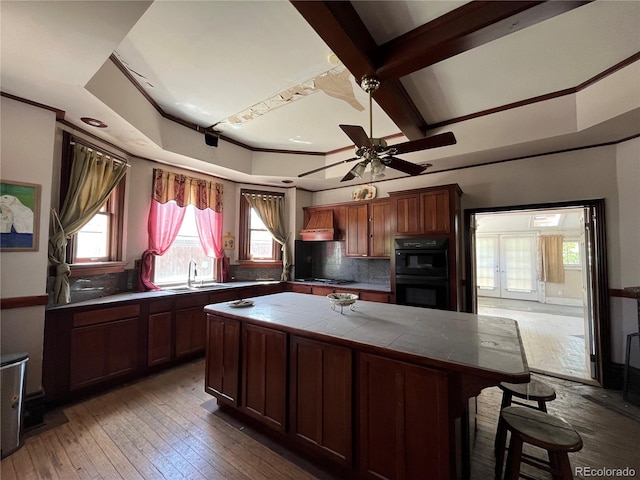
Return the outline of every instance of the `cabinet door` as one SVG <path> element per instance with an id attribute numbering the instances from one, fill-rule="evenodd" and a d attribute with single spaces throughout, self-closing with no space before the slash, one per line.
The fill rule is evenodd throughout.
<path id="1" fill-rule="evenodd" d="M 206 376 L 205 391 L 216 397 L 220 401 L 236 406 L 238 405 L 238 399 L 240 347 L 240 325 L 239 321 L 207 315 L 207 341 L 205 367 Z"/>
<path id="2" fill-rule="evenodd" d="M 303 285 L 295 283 L 290 283 L 292 284 L 289 284 L 291 292 L 298 293 L 311 294 L 312 292 L 312 286 L 310 285 Z"/>
<path id="3" fill-rule="evenodd" d="M 171 360 L 172 340 L 172 312 L 166 312 L 162 313 L 150 314 L 148 318 L 148 348 L 147 365 L 150 366 L 161 364 Z"/>
<path id="4" fill-rule="evenodd" d="M 387 479 L 449 479 L 449 443 L 449 424 L 447 400 L 447 378 L 445 373 L 367 354 L 361 354 L 359 358 L 360 442 L 360 472 L 364 478 Z"/>
<path id="5" fill-rule="evenodd" d="M 391 224 L 391 208 L 389 200 L 382 202 L 373 202 L 369 204 L 369 256 L 374 257 L 390 257 L 391 253 L 391 243 L 392 239 Z"/>
<path id="6" fill-rule="evenodd" d="M 347 216 L 346 233 L 346 239 L 345 252 L 346 256 L 355 256 L 359 257 L 368 256 L 368 224 L 369 224 L 367 204 L 351 205 L 346 207 Z"/>
<path id="7" fill-rule="evenodd" d="M 389 298 L 390 294 L 383 292 L 372 292 L 368 291 L 368 292 L 363 291 L 359 293 L 359 298 L 364 301 L 370 301 L 382 303 L 389 303 Z"/>
<path id="8" fill-rule="evenodd" d="M 71 329 L 70 356 L 70 391 L 92 384 L 108 380 L 109 378 L 134 372 L 136 367 L 137 351 L 137 319 L 126 319 L 118 321 Z"/>
<path id="9" fill-rule="evenodd" d="M 177 358 L 186 355 L 195 353 L 203 350 L 205 342 L 205 320 L 204 305 L 200 306 L 178 310 L 176 311 L 175 334 L 175 354 Z"/>
<path id="10" fill-rule="evenodd" d="M 449 233 L 451 229 L 449 194 L 447 189 L 442 191 L 438 191 L 421 193 L 420 198 L 422 207 L 423 223 L 424 233 Z"/>
<path id="11" fill-rule="evenodd" d="M 245 413 L 261 421 L 272 428 L 282 431 L 286 430 L 286 403 L 287 335 L 283 332 L 257 326 L 244 324 L 242 328 L 243 374 L 241 406 Z"/>
<path id="12" fill-rule="evenodd" d="M 350 349 L 298 337 L 291 338 L 291 432 L 296 439 L 326 457 L 345 466 L 350 467 L 352 462 L 352 354 Z"/>
<path id="13" fill-rule="evenodd" d="M 334 287 L 326 286 L 321 286 L 315 285 L 313 286 L 312 287 L 312 294 L 316 295 L 325 296 L 329 294 L 334 293 L 335 290 Z"/>
<path id="14" fill-rule="evenodd" d="M 420 210 L 420 196 L 417 194 L 413 194 L 409 195 L 404 195 L 395 197 L 396 223 L 396 234 L 401 235 L 413 235 L 422 233 L 422 228 Z"/>

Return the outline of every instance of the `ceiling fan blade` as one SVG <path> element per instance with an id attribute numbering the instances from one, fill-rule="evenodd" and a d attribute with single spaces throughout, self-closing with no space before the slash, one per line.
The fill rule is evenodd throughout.
<path id="1" fill-rule="evenodd" d="M 351 170 L 339 181 L 343 182 L 351 180 L 356 177 L 355 176 L 355 175 Z"/>
<path id="2" fill-rule="evenodd" d="M 356 146 L 361 147 L 371 147 L 372 145 L 370 138 L 367 135 L 365 131 L 361 126 L 345 125 L 338 125 L 352 141 Z"/>
<path id="3" fill-rule="evenodd" d="M 437 135 L 390 146 L 396 149 L 396 153 L 400 154 L 433 148 L 456 144 L 457 142 L 455 136 L 451 131 Z"/>
<path id="4" fill-rule="evenodd" d="M 420 165 L 413 163 L 391 156 L 388 156 L 381 159 L 381 162 L 386 166 L 403 172 L 413 176 L 418 175 L 428 168 L 429 164 L 425 165 Z"/>
<path id="5" fill-rule="evenodd" d="M 333 163 L 304 173 L 298 175 L 298 177 L 302 177 L 315 173 L 319 172 L 332 167 L 353 161 L 358 159 L 358 157 L 354 157 L 352 158 Z"/>

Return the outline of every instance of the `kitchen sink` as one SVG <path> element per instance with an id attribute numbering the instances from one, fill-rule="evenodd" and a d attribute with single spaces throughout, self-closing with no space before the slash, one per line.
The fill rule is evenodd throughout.
<path id="1" fill-rule="evenodd" d="M 204 284 L 191 285 L 193 286 L 183 285 L 165 288 L 166 290 L 175 292 L 198 291 L 202 291 L 213 290 L 223 288 L 227 285 L 219 283 L 202 283 Z"/>

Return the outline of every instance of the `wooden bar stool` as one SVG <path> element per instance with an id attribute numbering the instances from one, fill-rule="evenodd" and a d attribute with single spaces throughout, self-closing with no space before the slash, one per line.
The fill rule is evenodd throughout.
<path id="1" fill-rule="evenodd" d="M 517 384 L 503 382 L 498 385 L 503 392 L 501 409 L 509 406 L 515 404 L 532 408 L 537 408 L 533 406 L 512 399 L 515 397 L 525 400 L 537 402 L 539 411 L 547 412 L 546 402 L 556 399 L 556 393 L 554 389 L 548 385 L 542 382 L 532 378 L 529 383 Z"/>
<path id="2" fill-rule="evenodd" d="M 573 479 L 568 453 L 581 450 L 583 445 L 582 439 L 578 433 L 572 426 L 562 419 L 534 409 L 517 406 L 510 406 L 501 411 L 498 427 L 498 434 L 501 438 L 496 454 L 495 480 L 501 480 L 503 462 L 504 458 L 506 434 L 510 431 L 511 437 L 508 453 L 505 480 L 516 480 L 521 477 L 526 478 L 532 478 L 520 473 L 521 463 L 525 463 L 550 473 L 554 480 L 568 480 Z M 543 460 L 533 456 L 522 453 L 524 442 L 548 451 L 549 463 Z"/>
<path id="3" fill-rule="evenodd" d="M 546 402 L 556 399 L 556 393 L 554 389 L 548 385 L 542 382 L 532 378 L 529 383 L 517 384 L 502 382 L 498 386 L 503 392 L 501 410 L 514 404 L 535 409 L 536 408 L 541 411 L 547 413 Z M 500 435 L 497 433 L 494 442 L 494 453 L 500 448 L 505 448 L 506 437 L 500 440 Z M 514 397 L 533 402 L 537 402 L 537 406 L 521 402 L 512 398 Z"/>

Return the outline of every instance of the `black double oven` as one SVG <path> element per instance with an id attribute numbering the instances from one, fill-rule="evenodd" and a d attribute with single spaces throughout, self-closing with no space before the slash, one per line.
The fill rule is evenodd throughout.
<path id="1" fill-rule="evenodd" d="M 448 238 L 444 237 L 432 238 L 404 238 L 395 240 L 395 288 L 397 304 L 439 309 L 450 309 L 449 264 L 449 257 Z"/>

